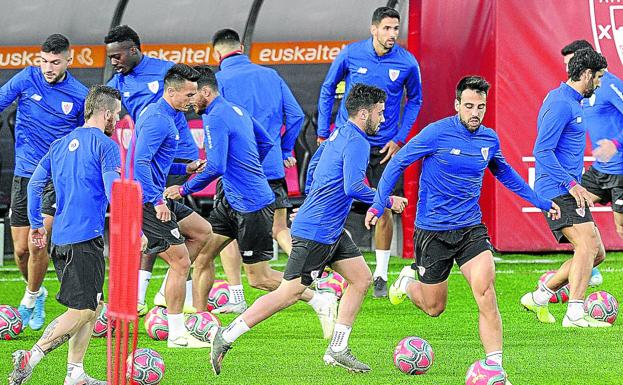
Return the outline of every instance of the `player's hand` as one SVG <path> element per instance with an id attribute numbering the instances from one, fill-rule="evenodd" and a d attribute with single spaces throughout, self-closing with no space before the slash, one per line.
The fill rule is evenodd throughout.
<path id="1" fill-rule="evenodd" d="M 382 153 L 386 153 L 386 155 L 380 162 L 380 164 L 383 164 L 391 159 L 396 152 L 400 149 L 400 146 L 393 141 L 389 141 L 379 152 Z"/>
<path id="2" fill-rule="evenodd" d="M 141 237 L 141 252 L 144 252 L 146 249 L 148 244 L 148 240 L 146 236 L 143 234 Z"/>
<path id="3" fill-rule="evenodd" d="M 162 203 L 162 204 L 154 206 L 156 213 L 156 217 L 163 222 L 167 222 L 171 220 L 171 212 L 166 203 L 166 202 Z"/>
<path id="4" fill-rule="evenodd" d="M 295 166 L 297 162 L 295 157 L 293 157 L 291 156 L 284 160 L 284 165 L 287 169 L 288 168 Z"/>
<path id="5" fill-rule="evenodd" d="M 369 230 L 370 230 L 372 225 L 373 226 L 377 224 L 378 218 L 372 211 L 367 211 L 365 218 L 365 223 L 364 221 L 365 227 Z"/>
<path id="6" fill-rule="evenodd" d="M 317 139 L 317 144 L 318 146 L 327 139 L 325 138 L 323 138 L 318 136 Z"/>
<path id="7" fill-rule="evenodd" d="M 169 187 L 164 191 L 164 197 L 170 199 L 177 200 L 182 198 L 182 197 L 179 191 L 180 187 L 179 185 L 173 185 Z"/>
<path id="8" fill-rule="evenodd" d="M 205 169 L 207 161 L 205 160 L 198 159 L 186 165 L 186 173 L 189 174 L 200 173 Z"/>
<path id="9" fill-rule="evenodd" d="M 557 220 L 560 219 L 561 215 L 561 210 L 559 206 L 554 202 L 552 202 L 552 206 L 548 212 L 547 211 L 547 216 L 553 220 Z"/>
<path id="10" fill-rule="evenodd" d="M 598 147 L 594 149 L 592 154 L 598 161 L 605 162 L 609 161 L 618 151 L 617 147 L 612 140 L 606 139 L 602 139 L 597 142 Z"/>
<path id="11" fill-rule="evenodd" d="M 36 229 L 30 229 L 30 237 L 31 241 L 37 248 L 42 249 L 46 247 L 47 245 L 47 231 L 44 226 L 40 228 Z"/>
<path id="12" fill-rule="evenodd" d="M 299 210 L 299 208 L 294 208 L 293 207 L 292 212 L 289 216 L 290 221 L 293 221 L 297 215 Z"/>
<path id="13" fill-rule="evenodd" d="M 405 198 L 397 196 L 392 196 L 392 205 L 391 210 L 396 213 L 402 213 L 407 205 L 408 205 L 408 200 Z"/>
<path id="14" fill-rule="evenodd" d="M 574 197 L 579 208 L 592 207 L 594 206 L 591 195 L 584 187 L 579 184 L 574 185 L 568 192 Z"/>

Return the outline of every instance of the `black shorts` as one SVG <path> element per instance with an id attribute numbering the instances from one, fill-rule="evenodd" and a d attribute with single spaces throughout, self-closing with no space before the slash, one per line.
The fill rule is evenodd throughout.
<path id="1" fill-rule="evenodd" d="M 179 229 L 178 222 L 192 214 L 193 210 L 178 201 L 168 199 L 167 204 L 171 212 L 171 219 L 167 222 L 163 222 L 156 217 L 156 213 L 153 203 L 147 203 L 143 204 L 143 232 L 148 240 L 148 245 L 145 254 L 158 254 L 167 250 L 170 246 L 184 243 L 185 239 Z"/>
<path id="2" fill-rule="evenodd" d="M 414 237 L 416 260 L 412 267 L 418 274 L 419 280 L 426 284 L 435 284 L 443 282 L 448 278 L 455 260 L 460 267 L 473 258 L 485 251 L 493 251 L 486 226 L 482 224 L 459 229 L 444 231 L 435 231 L 416 229 Z"/>
<path id="3" fill-rule="evenodd" d="M 213 233 L 237 240 L 244 264 L 252 264 L 272 259 L 273 253 L 273 247 L 272 228 L 274 212 L 274 208 L 272 204 L 265 207 L 257 211 L 248 213 L 241 213 L 232 208 L 224 195 L 219 200 L 215 201 L 215 207 L 211 212 L 208 220 L 212 227 Z"/>
<path id="4" fill-rule="evenodd" d="M 574 226 L 572 225 L 589 222 L 593 222 L 592 214 L 588 208 L 581 209 L 577 207 L 576 199 L 570 194 L 565 194 L 552 199 L 560 208 L 561 212 L 561 219 L 553 220 L 544 212 L 547 222 L 552 232 L 558 243 L 571 243 L 564 235 L 562 231 L 564 228 Z"/>
<path id="5" fill-rule="evenodd" d="M 602 173 L 592 166 L 583 174 L 582 178 L 581 185 L 593 194 L 600 198 L 599 204 L 603 204 L 612 203 L 612 209 L 614 212 L 623 213 L 623 175 L 609 174 Z"/>
<path id="6" fill-rule="evenodd" d="M 14 176 L 11 191 L 11 204 L 9 216 L 10 216 L 10 225 L 14 227 L 18 227 L 31 226 L 28 218 L 27 199 L 27 188 L 30 178 L 18 176 Z M 51 182 L 44 188 L 42 198 L 41 213 L 51 216 L 54 216 L 56 211 L 56 198 L 54 188 Z"/>
<path id="7" fill-rule="evenodd" d="M 174 175 L 176 174 L 170 174 L 167 176 L 166 185 L 167 187 L 175 185 L 179 185 L 180 186 L 182 185 L 189 179 L 190 175 L 188 174 Z M 176 163 L 182 163 L 187 164 L 192 162 L 194 160 L 175 158 L 173 162 Z"/>
<path id="8" fill-rule="evenodd" d="M 101 236 L 93 239 L 75 244 L 57 245 L 51 244 L 51 256 L 60 284 L 60 289 L 56 296 L 58 302 L 72 309 L 80 310 L 87 309 L 96 310 L 99 301 L 103 299 L 103 288 L 105 272 L 104 247 L 104 241 Z"/>
<path id="9" fill-rule="evenodd" d="M 380 163 L 382 159 L 386 156 L 386 153 L 380 153 L 381 147 L 371 147 L 370 152 L 370 157 L 368 165 L 366 172 L 366 176 L 371 188 L 377 188 L 382 174 L 389 161 L 382 164 Z M 401 196 L 403 189 L 403 178 L 401 174 L 394 188 L 393 193 Z"/>
<path id="10" fill-rule="evenodd" d="M 295 279 L 300 277 L 303 285 L 308 286 L 312 284 L 315 279 L 319 278 L 326 266 L 338 261 L 358 257 L 362 254 L 349 235 L 344 230 L 337 242 L 330 244 L 324 244 L 311 240 L 295 236 L 292 237 L 292 251 L 290 255 L 285 269 L 283 278 L 288 281 Z"/>
<path id="11" fill-rule="evenodd" d="M 268 181 L 269 185 L 274 193 L 275 195 L 275 201 L 274 203 L 275 209 L 289 208 L 293 207 L 289 200 L 287 183 L 284 177 L 280 179 L 272 180 Z"/>

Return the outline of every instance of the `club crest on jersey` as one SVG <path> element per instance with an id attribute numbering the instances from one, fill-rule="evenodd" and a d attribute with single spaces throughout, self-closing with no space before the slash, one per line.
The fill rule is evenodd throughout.
<path id="1" fill-rule="evenodd" d="M 157 81 L 153 81 L 148 83 L 147 84 L 148 88 L 151 92 L 155 94 L 158 92 L 159 88 L 159 82 Z"/>
<path id="2" fill-rule="evenodd" d="M 595 50 L 608 58 L 618 57 L 620 64 L 623 64 L 623 28 L 621 28 L 623 23 L 623 5 L 618 1 L 588 0 L 589 4 L 589 12 L 586 13 L 590 18 L 594 41 Z"/>
<path id="3" fill-rule="evenodd" d="M 489 152 L 489 147 L 482 147 L 481 149 L 481 153 L 484 160 L 488 160 Z"/>
<path id="4" fill-rule="evenodd" d="M 575 210 L 578 215 L 582 217 L 584 217 L 586 213 L 585 208 L 578 208 Z"/>
<path id="5" fill-rule="evenodd" d="M 392 69 L 390 69 L 389 72 L 389 77 L 392 81 L 396 81 L 400 74 L 400 70 Z"/>
<path id="6" fill-rule="evenodd" d="M 74 139 L 69 143 L 68 148 L 68 150 L 71 152 L 75 151 L 79 146 L 80 144 L 78 140 L 79 139 Z"/>
<path id="7" fill-rule="evenodd" d="M 62 102 L 61 104 L 62 110 L 64 113 L 66 115 L 70 113 L 73 107 L 73 103 L 71 102 Z"/>

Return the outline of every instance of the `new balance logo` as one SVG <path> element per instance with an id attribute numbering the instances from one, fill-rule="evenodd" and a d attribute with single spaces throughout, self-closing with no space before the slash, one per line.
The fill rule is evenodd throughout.
<path id="1" fill-rule="evenodd" d="M 455 148 L 451 150 L 450 153 L 450 154 L 455 155 L 460 155 L 461 152 L 460 149 L 457 149 Z"/>
<path id="2" fill-rule="evenodd" d="M 42 100 L 42 96 L 37 94 L 33 94 L 30 98 L 36 101 L 40 101 Z"/>
<path id="3" fill-rule="evenodd" d="M 364 67 L 360 67 L 357 71 L 357 73 L 362 74 L 366 74 L 368 70 L 368 69 Z"/>

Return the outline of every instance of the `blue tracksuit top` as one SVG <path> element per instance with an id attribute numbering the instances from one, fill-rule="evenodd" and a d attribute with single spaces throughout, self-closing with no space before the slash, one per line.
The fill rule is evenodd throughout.
<path id="1" fill-rule="evenodd" d="M 335 96 L 335 90 L 338 83 L 345 79 L 345 96 L 341 103 L 335 123 L 336 127 L 343 125 L 349 118 L 345 106 L 346 97 L 353 86 L 358 83 L 376 86 L 384 90 L 387 94 L 387 100 L 385 104 L 385 122 L 381 124 L 379 134 L 368 138 L 372 146 L 384 146 L 387 142 L 392 141 L 401 144 L 405 142 L 410 130 L 416 119 L 422 104 L 422 98 L 421 75 L 418 63 L 413 55 L 405 49 L 396 44 L 388 53 L 379 57 L 373 47 L 372 38 L 347 45 L 336 58 L 330 67 L 320 91 L 318 106 L 318 137 L 328 138 L 331 119 L 331 113 Z M 400 125 L 399 121 L 403 92 L 406 87 L 407 100 Z"/>

